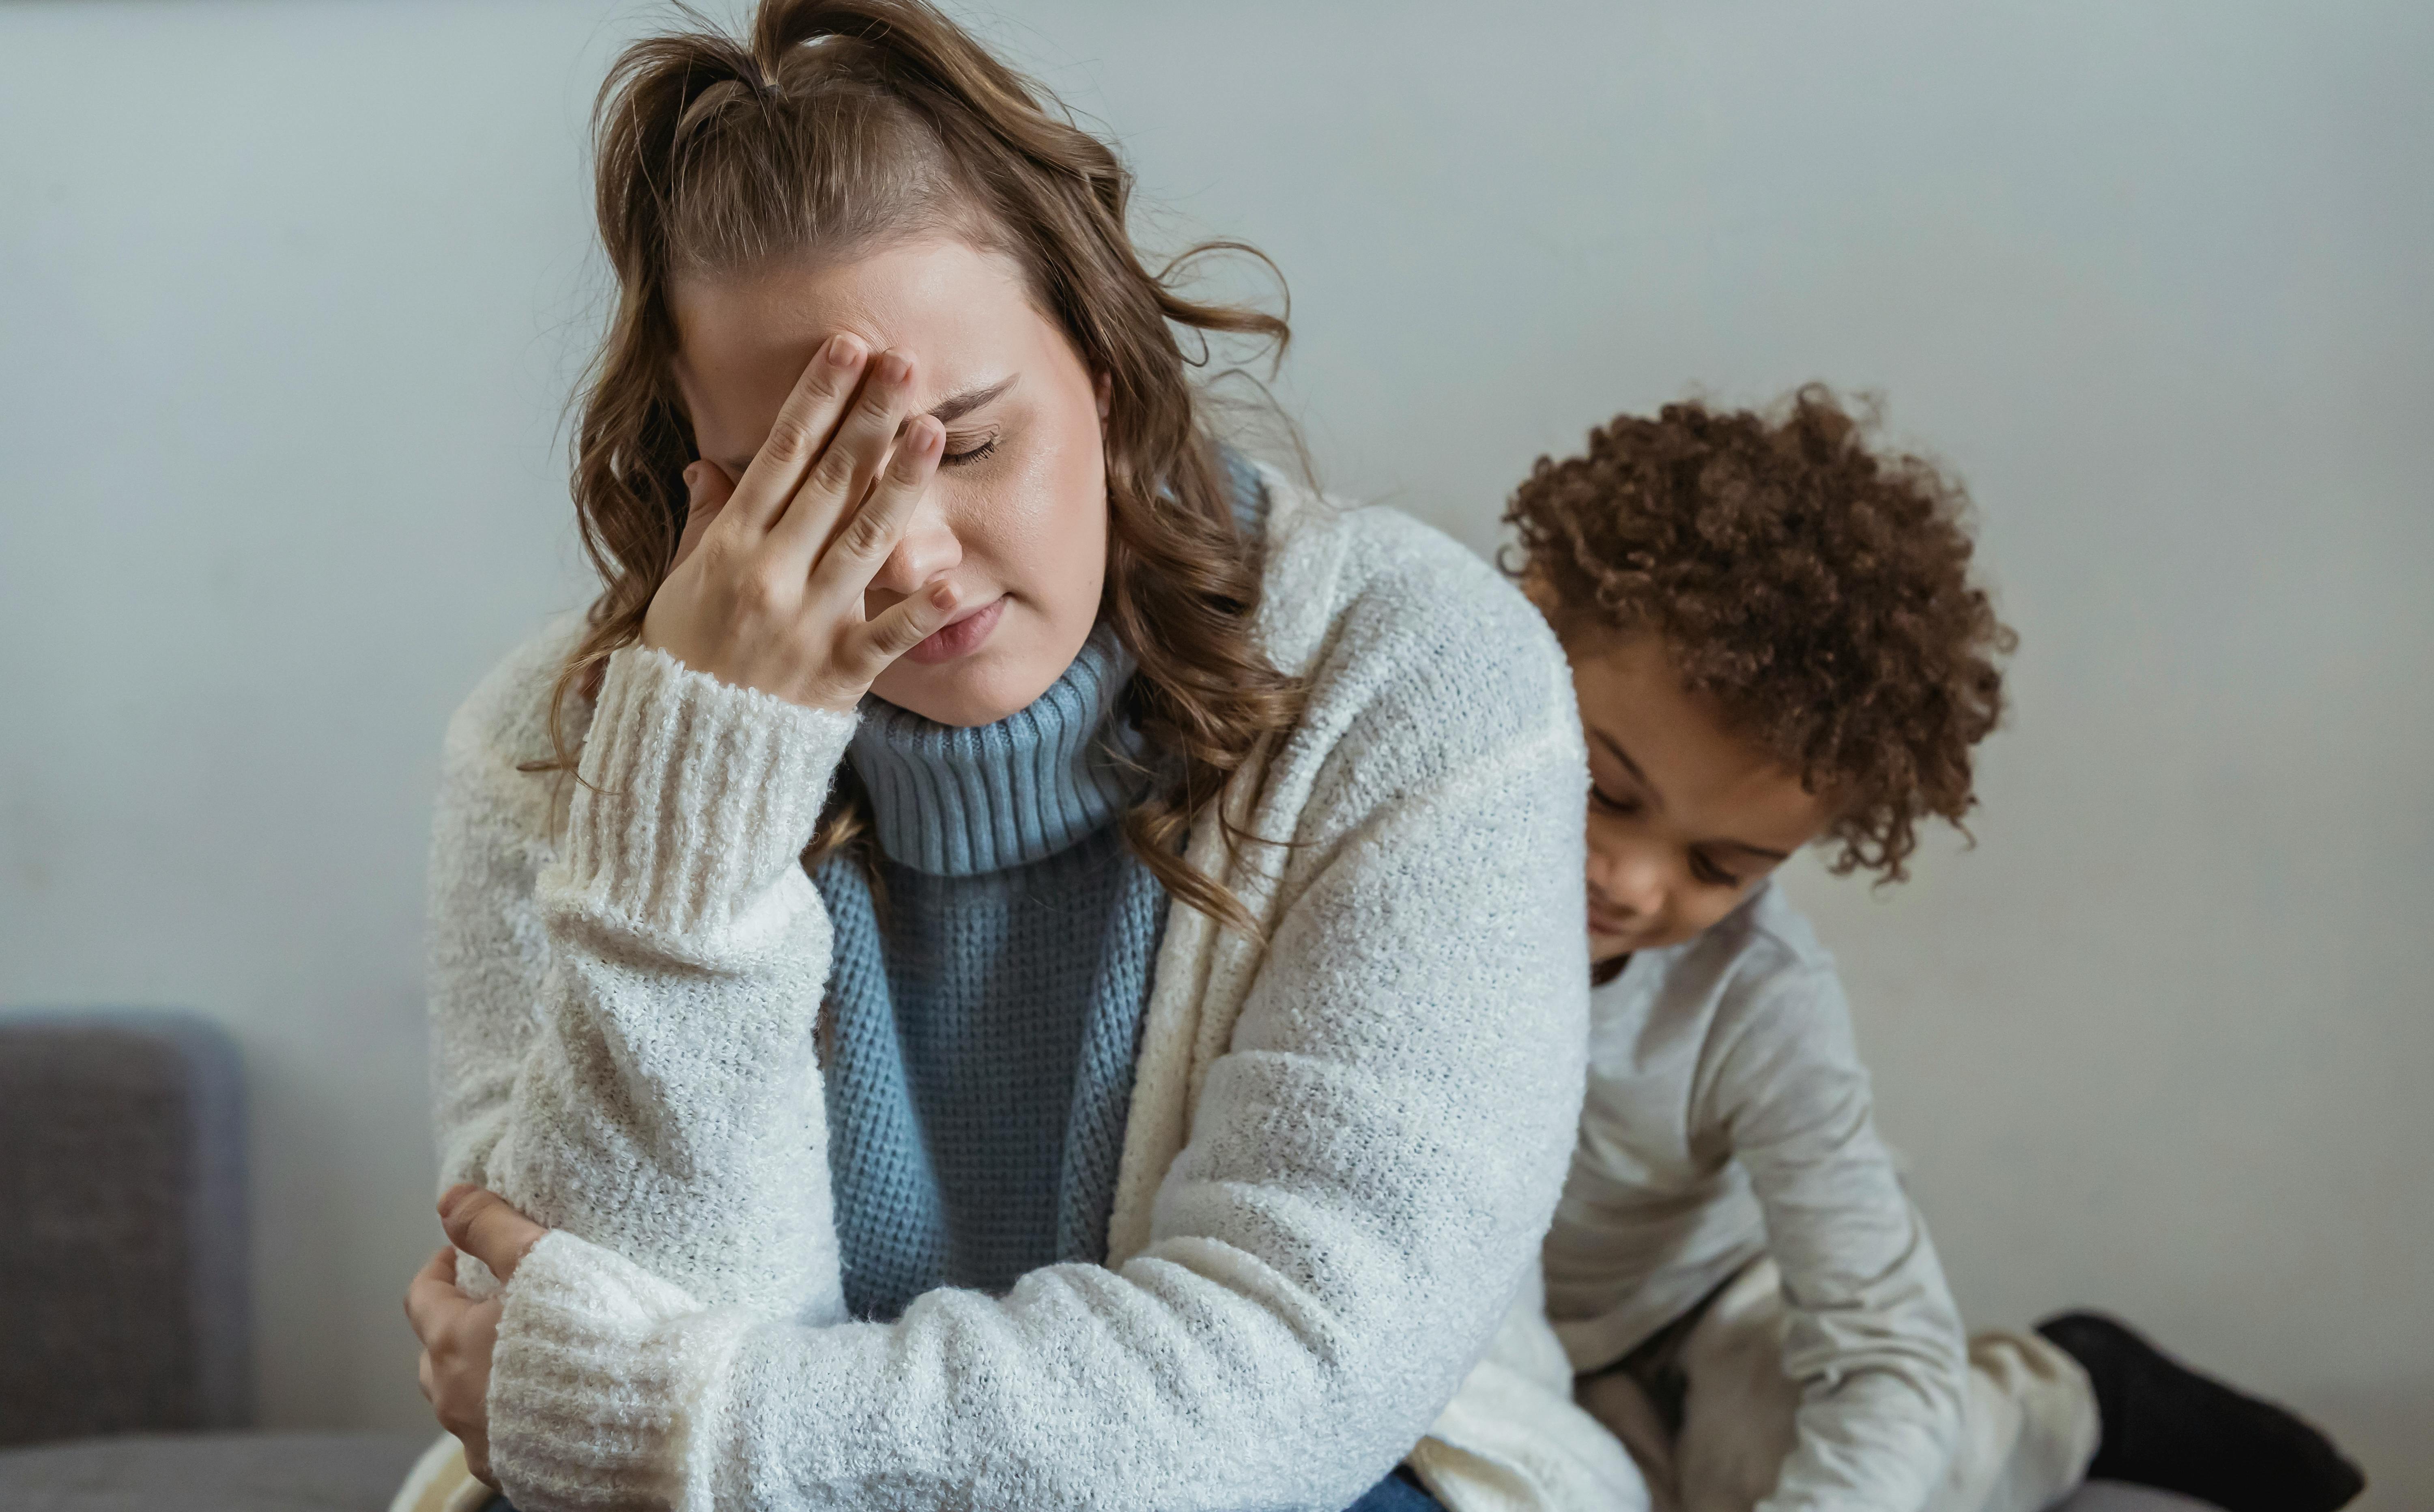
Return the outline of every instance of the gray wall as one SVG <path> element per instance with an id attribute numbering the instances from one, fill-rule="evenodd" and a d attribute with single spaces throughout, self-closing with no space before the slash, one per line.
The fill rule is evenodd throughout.
<path id="1" fill-rule="evenodd" d="M 2116 1308 L 2185 1352 L 2318 1413 L 2362 1453 L 2388 1508 L 2434 1500 L 2434 1309 L 2418 1295 L 2434 1234 L 2428 887 L 2434 333 L 2433 11 L 2421 5 L 1760 3 L 1280 6 L 1055 2 L 986 12 L 992 30 L 1129 146 L 1169 237 L 1209 229 L 1257 240 L 1292 278 L 1298 339 L 1283 389 L 1333 487 L 1394 499 L 1485 549 L 1500 496 L 1536 455 L 1694 386 L 1738 403 L 1815 377 L 1886 392 L 1896 434 L 1949 459 L 1973 485 L 2005 610 L 2023 632 L 2014 724 L 1987 750 L 1978 849 L 1937 842 L 1911 885 L 1879 896 L 1804 866 L 1791 884 L 1845 960 L 1884 1108 L 1971 1316 L 2014 1327 L 2071 1302 Z M 432 1244 L 418 956 L 422 834 L 441 721 L 482 667 L 546 612 L 583 598 L 561 488 L 560 407 L 599 315 L 585 217 L 581 115 L 607 57 L 651 11 L 592 5 L 78 4 L 0 7 L 0 1002 L 193 1004 L 241 1035 L 253 1081 L 264 1402 L 278 1423 L 420 1425 L 398 1291 Z"/>

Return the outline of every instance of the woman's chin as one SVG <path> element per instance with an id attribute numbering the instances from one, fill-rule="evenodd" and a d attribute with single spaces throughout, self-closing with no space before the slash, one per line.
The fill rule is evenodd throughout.
<path id="1" fill-rule="evenodd" d="M 939 724 L 955 727 L 974 727 L 997 723 L 1029 706 L 1061 677 L 1071 657 L 1045 665 L 1054 658 L 1014 654 L 1018 647 L 991 644 L 948 662 L 925 664 L 900 660 L 874 683 L 872 691 L 885 701 Z"/>

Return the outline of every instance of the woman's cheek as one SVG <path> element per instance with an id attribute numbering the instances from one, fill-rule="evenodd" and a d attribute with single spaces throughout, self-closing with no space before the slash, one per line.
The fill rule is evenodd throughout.
<path id="1" fill-rule="evenodd" d="M 1096 620 L 1105 576 L 1108 526 L 1104 471 L 1095 453 L 1061 449 L 1040 457 L 1020 488 L 974 525 L 993 538 L 982 549 L 1000 558 L 1010 579 L 1003 586 L 1029 598 L 1053 625 L 1072 638 L 1075 649 Z"/>

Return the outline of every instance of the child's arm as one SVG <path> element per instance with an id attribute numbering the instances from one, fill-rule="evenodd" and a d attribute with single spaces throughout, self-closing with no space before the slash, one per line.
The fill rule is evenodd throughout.
<path id="1" fill-rule="evenodd" d="M 1786 1311 L 1785 1370 L 1802 1388 L 1795 1446 L 1761 1512 L 1792 1512 L 1862 1504 L 1895 1512 L 1922 1507 L 1945 1470 L 1957 1439 L 1965 1377 L 1965 1343 L 1960 1320 L 1922 1218 L 1905 1194 L 1874 1128 L 1869 1078 L 1853 1044 L 1843 993 L 1830 967 L 1788 970 L 1757 988 L 1727 1025 L 1710 1095 L 1764 1211 L 1771 1253 L 1781 1272 Z"/>

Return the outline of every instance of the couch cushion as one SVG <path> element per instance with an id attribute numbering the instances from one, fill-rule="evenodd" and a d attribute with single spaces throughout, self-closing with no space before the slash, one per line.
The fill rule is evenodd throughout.
<path id="1" fill-rule="evenodd" d="M 0 1445 L 66 1440 L 99 1434 L 247 1427 L 249 1423 L 243 1110 L 236 1049 L 223 1031 L 193 1016 L 124 1010 L 0 1015 Z"/>
<path id="2" fill-rule="evenodd" d="M 249 1434 L 129 1437 L 0 1452 L 0 1505 L 11 1512 L 382 1512 L 428 1442 L 428 1436 L 367 1434 Z M 2094 1482 L 2065 1502 L 2054 1512 L 2215 1512 L 2208 1504 L 2142 1487 Z"/>
<path id="3" fill-rule="evenodd" d="M 375 1434 L 213 1434 L 108 1438 L 0 1452 L 0 1506 L 11 1512 L 383 1512 L 429 1437 Z"/>
<path id="4" fill-rule="evenodd" d="M 2089 1482 L 2052 1512 L 2219 1512 L 2213 1504 L 2154 1489 L 2111 1482 Z"/>

